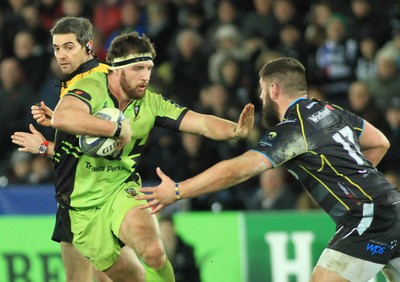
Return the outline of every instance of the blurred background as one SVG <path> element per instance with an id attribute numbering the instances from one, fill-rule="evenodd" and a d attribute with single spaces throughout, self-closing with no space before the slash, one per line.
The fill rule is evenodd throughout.
<path id="1" fill-rule="evenodd" d="M 50 128 L 44 128 L 33 122 L 29 106 L 42 100 L 53 109 L 57 102 L 59 87 L 56 82 L 62 77 L 54 58 L 49 31 L 55 21 L 63 16 L 81 16 L 90 19 L 94 27 L 94 53 L 104 63 L 108 46 L 114 37 L 123 32 L 136 31 L 149 37 L 156 47 L 157 55 L 151 81 L 151 89 L 179 103 L 199 112 L 212 114 L 236 121 L 244 105 L 249 102 L 254 103 L 256 108 L 256 126 L 247 141 L 217 142 L 202 137 L 156 129 L 151 134 L 138 165 L 144 183 L 158 183 L 154 167 L 159 166 L 176 181 L 191 177 L 219 161 L 233 157 L 256 145 L 264 130 L 260 125 L 261 106 L 258 87 L 258 70 L 268 60 L 282 56 L 295 57 L 306 66 L 310 96 L 331 101 L 358 114 L 383 131 L 391 142 L 391 148 L 378 167 L 395 186 L 399 184 L 400 160 L 400 2 L 395 0 L 374 1 L 370 0 L 246 0 L 6 0 L 0 3 L 0 215 L 0 223 L 16 215 L 34 214 L 40 218 L 42 214 L 50 214 L 55 210 L 52 163 L 50 159 L 17 151 L 17 146 L 11 143 L 11 134 L 16 131 L 27 131 L 30 122 L 49 139 L 53 141 L 54 131 Z M 277 168 L 227 190 L 181 202 L 160 217 L 175 218 L 177 211 L 181 212 L 179 216 L 193 216 L 198 212 L 220 216 L 226 212 L 239 216 L 245 214 L 279 215 L 289 212 L 295 216 L 299 213 L 320 213 L 319 209 L 293 178 L 284 171 Z M 36 238 L 54 247 L 48 236 L 44 235 Z M 188 230 L 179 226 L 178 222 L 178 234 L 184 234 Z M 45 217 L 47 222 L 52 229 L 52 217 Z M 300 281 L 295 278 L 279 281 Z"/>

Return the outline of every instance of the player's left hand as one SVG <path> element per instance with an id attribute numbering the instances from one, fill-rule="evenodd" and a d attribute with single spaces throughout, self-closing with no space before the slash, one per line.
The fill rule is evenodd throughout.
<path id="1" fill-rule="evenodd" d="M 237 139 L 241 139 L 246 138 L 251 131 L 253 127 L 254 123 L 254 105 L 250 103 L 245 106 L 240 115 L 235 132 L 235 138 Z"/>
<path id="2" fill-rule="evenodd" d="M 29 152 L 33 154 L 38 154 L 39 152 L 38 150 L 40 145 L 46 140 L 44 136 L 31 124 L 29 126 L 31 133 L 25 132 L 15 132 L 11 137 L 13 143 L 18 145 L 21 147 L 17 150 L 25 152 Z"/>
<path id="3" fill-rule="evenodd" d="M 157 213 L 167 206 L 177 201 L 175 190 L 175 182 L 165 174 L 161 170 L 158 166 L 156 171 L 162 182 L 158 186 L 150 187 L 142 187 L 139 192 L 146 193 L 141 195 L 136 196 L 135 199 L 140 200 L 146 200 L 149 202 L 142 206 L 141 209 L 150 208 L 152 209 L 152 214 Z"/>

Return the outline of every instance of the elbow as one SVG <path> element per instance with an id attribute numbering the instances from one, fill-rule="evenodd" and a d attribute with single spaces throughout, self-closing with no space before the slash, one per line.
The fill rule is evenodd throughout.
<path id="1" fill-rule="evenodd" d="M 385 136 L 385 139 L 382 146 L 385 151 L 385 153 L 389 150 L 390 146 L 390 142 Z"/>
<path id="2" fill-rule="evenodd" d="M 63 114 L 59 112 L 54 112 L 54 113 L 51 119 L 51 125 L 53 128 L 63 130 L 61 129 L 65 128 L 65 124 L 67 119 L 64 116 L 63 118 Z"/>

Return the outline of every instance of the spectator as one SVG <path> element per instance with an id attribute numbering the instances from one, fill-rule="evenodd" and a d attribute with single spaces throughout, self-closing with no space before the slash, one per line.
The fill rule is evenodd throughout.
<path id="1" fill-rule="evenodd" d="M 379 47 L 390 38 L 390 25 L 389 18 L 386 13 L 383 16 L 377 8 L 381 3 L 369 0 L 351 0 L 350 13 L 348 28 L 348 33 L 349 37 L 355 39 L 359 44 L 363 38 L 370 37 L 376 42 Z"/>
<path id="2" fill-rule="evenodd" d="M 371 78 L 376 76 L 376 65 L 375 58 L 377 50 L 377 45 L 374 39 L 368 37 L 361 40 L 359 46 L 359 51 L 360 55 L 357 60 L 356 69 L 355 68 L 356 78 L 359 80 L 367 81 Z"/>
<path id="3" fill-rule="evenodd" d="M 356 114 L 360 116 L 382 131 L 386 136 L 390 133 L 389 125 L 387 121 L 384 117 L 385 115 L 384 111 L 381 107 L 377 105 L 374 98 L 371 94 L 367 85 L 366 82 L 360 81 L 355 81 L 350 84 L 348 93 L 349 105 L 349 109 Z"/>
<path id="4" fill-rule="evenodd" d="M 27 5 L 29 6 L 25 6 L 22 10 L 22 15 L 24 19 L 25 23 L 25 28 L 30 31 L 34 38 L 36 43 L 36 48 L 42 50 L 40 51 L 45 52 L 48 48 L 50 44 L 49 38 L 47 30 L 43 28 L 39 15 L 39 11 L 36 7 L 32 5 Z"/>
<path id="5" fill-rule="evenodd" d="M 354 71 L 357 58 L 357 44 L 355 40 L 349 39 L 346 36 L 346 25 L 344 17 L 340 15 L 334 15 L 329 20 L 327 26 L 327 37 L 321 46 L 318 47 L 315 56 L 315 63 L 313 77 L 316 83 L 321 85 L 321 88 L 325 95 L 328 101 L 341 105 L 346 101 L 347 90 L 351 81 L 353 81 L 355 76 Z"/>
<path id="6" fill-rule="evenodd" d="M 308 54 L 307 45 L 304 44 L 303 38 L 302 34 L 303 34 L 302 30 L 297 26 L 291 24 L 287 24 L 289 25 L 282 26 L 279 35 L 279 42 L 276 48 L 278 50 L 285 56 L 292 57 L 297 59 L 304 64 L 306 64 L 308 60 L 307 61 Z"/>
<path id="7" fill-rule="evenodd" d="M 253 38 L 255 37 L 262 38 L 268 43 L 273 41 L 275 31 L 273 27 L 272 8 L 273 4 L 273 0 L 253 0 L 254 9 L 244 14 L 242 25 L 240 29 L 243 37 L 247 39 L 248 38 Z"/>
<path id="8" fill-rule="evenodd" d="M 207 20 L 206 9 L 203 7 L 206 1 L 198 0 L 182 0 L 177 14 L 178 22 L 178 26 L 179 30 L 184 29 L 190 29 L 195 31 L 204 36 L 207 29 Z"/>
<path id="9" fill-rule="evenodd" d="M 281 31 L 284 26 L 290 25 L 294 26 L 299 29 L 302 34 L 305 28 L 303 24 L 301 16 L 294 3 L 292 0 L 274 0 L 272 8 L 272 16 L 273 21 L 272 26 L 274 30 L 272 35 L 267 42 L 268 46 L 272 48 L 276 48 L 280 41 L 279 36 Z"/>
<path id="10" fill-rule="evenodd" d="M 0 156 L 8 157 L 14 147 L 9 138 L 15 131 L 21 131 L 25 129 L 31 121 L 30 108 L 33 102 L 33 94 L 32 87 L 25 82 L 21 68 L 17 59 L 13 58 L 7 58 L 2 60 L 0 64 L 0 146 Z"/>
<path id="11" fill-rule="evenodd" d="M 306 26 L 304 36 L 306 42 L 314 53 L 318 47 L 322 45 L 326 38 L 326 27 L 330 18 L 332 14 L 332 9 L 329 4 L 325 1 L 318 1 L 313 3 L 307 15 L 306 20 Z"/>
<path id="12" fill-rule="evenodd" d="M 62 15 L 62 2 L 58 0 L 39 0 L 39 3 L 37 4 L 40 17 L 41 21 L 41 24 L 45 30 L 50 30 L 52 27 L 57 18 L 61 17 Z"/>
<path id="13" fill-rule="evenodd" d="M 214 35 L 220 26 L 225 25 L 233 25 L 239 28 L 241 24 L 239 18 L 239 12 L 236 7 L 232 0 L 222 0 L 217 2 L 216 11 L 216 17 L 212 18 L 206 33 L 206 38 L 212 41 Z"/>
<path id="14" fill-rule="evenodd" d="M 121 7 L 121 21 L 118 27 L 114 29 L 106 39 L 105 44 L 105 49 L 108 49 L 113 39 L 117 36 L 121 34 L 136 31 L 141 35 L 146 32 L 146 27 L 142 17 L 142 12 L 139 6 L 133 1 L 125 1 Z"/>
<path id="15" fill-rule="evenodd" d="M 287 184 L 286 179 L 286 171 L 282 168 L 275 168 L 262 173 L 259 177 L 259 184 L 256 191 L 245 201 L 245 206 L 246 210 L 282 210 L 295 209 L 297 201 L 298 196 L 296 192 Z"/>
<path id="16" fill-rule="evenodd" d="M 392 32 L 392 38 L 386 42 L 382 48 L 381 47 L 380 51 L 389 53 L 393 55 L 396 59 L 397 63 L 397 67 L 400 68 L 400 26 L 395 28 L 394 28 Z"/>
<path id="17" fill-rule="evenodd" d="M 153 2 L 146 5 L 147 19 L 146 34 L 152 41 L 156 47 L 158 51 L 157 56 L 155 59 L 155 64 L 160 65 L 168 60 L 170 54 L 169 49 L 172 41 L 173 35 L 176 29 L 177 25 L 174 19 L 169 16 L 170 13 L 174 13 L 176 7 L 165 2 Z"/>
<path id="18" fill-rule="evenodd" d="M 185 29 L 180 31 L 176 39 L 176 49 L 171 58 L 171 68 L 172 78 L 169 91 L 169 95 L 173 97 L 173 99 L 184 106 L 192 106 L 198 99 L 199 92 L 202 86 L 206 84 L 208 76 L 207 67 L 207 57 L 202 50 L 203 38 L 198 32 L 189 29 Z"/>
<path id="19" fill-rule="evenodd" d="M 221 25 L 215 32 L 213 43 L 214 49 L 209 59 L 208 66 L 208 70 L 210 81 L 214 82 L 218 82 L 219 76 L 219 67 L 222 61 L 223 61 L 228 57 L 232 57 L 238 59 L 243 59 L 243 53 L 241 49 L 241 35 L 239 29 L 232 25 Z"/>
<path id="20" fill-rule="evenodd" d="M 390 132 L 387 136 L 389 140 L 391 145 L 388 151 L 384 157 L 382 161 L 384 165 L 382 169 L 385 171 L 393 169 L 400 173 L 399 162 L 400 164 L 400 98 L 396 97 L 391 100 L 387 108 L 386 113 L 386 120 L 388 121 L 390 128 Z"/>
<path id="21" fill-rule="evenodd" d="M 14 50 L 15 56 L 18 60 L 23 71 L 24 75 L 31 86 L 33 86 L 33 90 L 36 92 L 40 84 L 44 79 L 46 72 L 48 68 L 49 54 L 44 52 L 40 45 L 37 44 L 33 35 L 30 31 L 24 30 L 20 30 L 16 35 L 14 39 Z"/>
<path id="22" fill-rule="evenodd" d="M 400 72 L 397 66 L 397 59 L 394 54 L 385 50 L 379 50 L 376 56 L 376 62 L 377 72 L 375 76 L 370 78 L 367 82 L 369 88 L 372 94 L 375 98 L 378 104 L 383 107 L 387 107 L 392 99 L 399 96 L 400 90 Z"/>
<path id="23" fill-rule="evenodd" d="M 12 151 L 10 159 L 10 164 L 9 171 L 7 176 L 9 184 L 25 184 L 30 183 L 31 167 L 32 154 L 25 152 L 21 152 L 16 149 Z"/>
<path id="24" fill-rule="evenodd" d="M 0 27 L 0 41 L 2 53 L 3 58 L 12 56 L 14 55 L 13 48 L 14 37 L 18 31 L 24 28 L 24 20 L 22 16 L 22 11 L 24 7 L 28 2 L 28 0 L 9 0 L 9 8 L 1 12 L 2 16 L 2 24 Z"/>
<path id="25" fill-rule="evenodd" d="M 93 15 L 93 24 L 99 31 L 104 38 L 108 37 L 112 31 L 116 30 L 121 24 L 121 6 L 122 0 L 100 0 L 94 8 Z"/>

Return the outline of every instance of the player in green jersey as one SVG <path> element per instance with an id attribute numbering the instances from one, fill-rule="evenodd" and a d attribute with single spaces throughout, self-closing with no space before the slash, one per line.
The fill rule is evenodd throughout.
<path id="1" fill-rule="evenodd" d="M 150 201 L 144 208 L 154 207 L 153 214 L 180 198 L 189 198 L 230 187 L 265 171 L 282 165 L 291 173 L 330 216 L 337 226 L 335 234 L 322 253 L 312 274 L 311 281 L 322 282 L 369 281 L 381 270 L 389 281 L 400 281 L 400 193 L 376 168 L 390 146 L 387 139 L 380 131 L 365 120 L 346 110 L 329 103 L 308 98 L 304 66 L 296 59 L 283 57 L 268 62 L 261 68 L 259 81 L 261 90 L 260 97 L 263 103 L 263 118 L 268 128 L 256 147 L 235 158 L 221 162 L 200 174 L 182 182 L 176 184 L 158 168 L 157 172 L 163 182 L 158 186 L 141 189 L 148 194 L 135 198 Z"/>
<path id="2" fill-rule="evenodd" d="M 157 220 L 150 210 L 139 209 L 145 202 L 134 199 L 141 186 L 141 180 L 135 169 L 137 161 L 152 128 L 156 126 L 189 133 L 202 135 L 216 140 L 223 140 L 245 138 L 252 128 L 254 120 L 254 106 L 250 104 L 245 106 L 237 123 L 209 115 L 200 114 L 180 106 L 158 94 L 147 89 L 154 64 L 153 60 L 156 54 L 153 45 L 146 36 L 139 36 L 136 32 L 118 36 L 113 41 L 107 55 L 107 61 L 111 66 L 108 74 L 94 73 L 73 84 L 67 94 L 59 101 L 52 118 L 52 126 L 57 129 L 54 159 L 55 166 L 57 198 L 59 205 L 67 209 L 73 235 L 73 246 L 93 263 L 96 268 L 103 271 L 114 281 L 174 281 L 173 269 L 166 256 L 159 234 Z M 87 135 L 113 137 L 118 141 L 118 154 L 112 157 L 92 158 L 83 154 L 79 147 L 77 135 Z M 116 107 L 124 112 L 125 118 L 120 124 L 92 117 L 93 113 L 105 107 Z M 133 258 L 120 250 L 123 245 L 131 247 L 142 260 L 144 267 L 138 265 Z"/>

